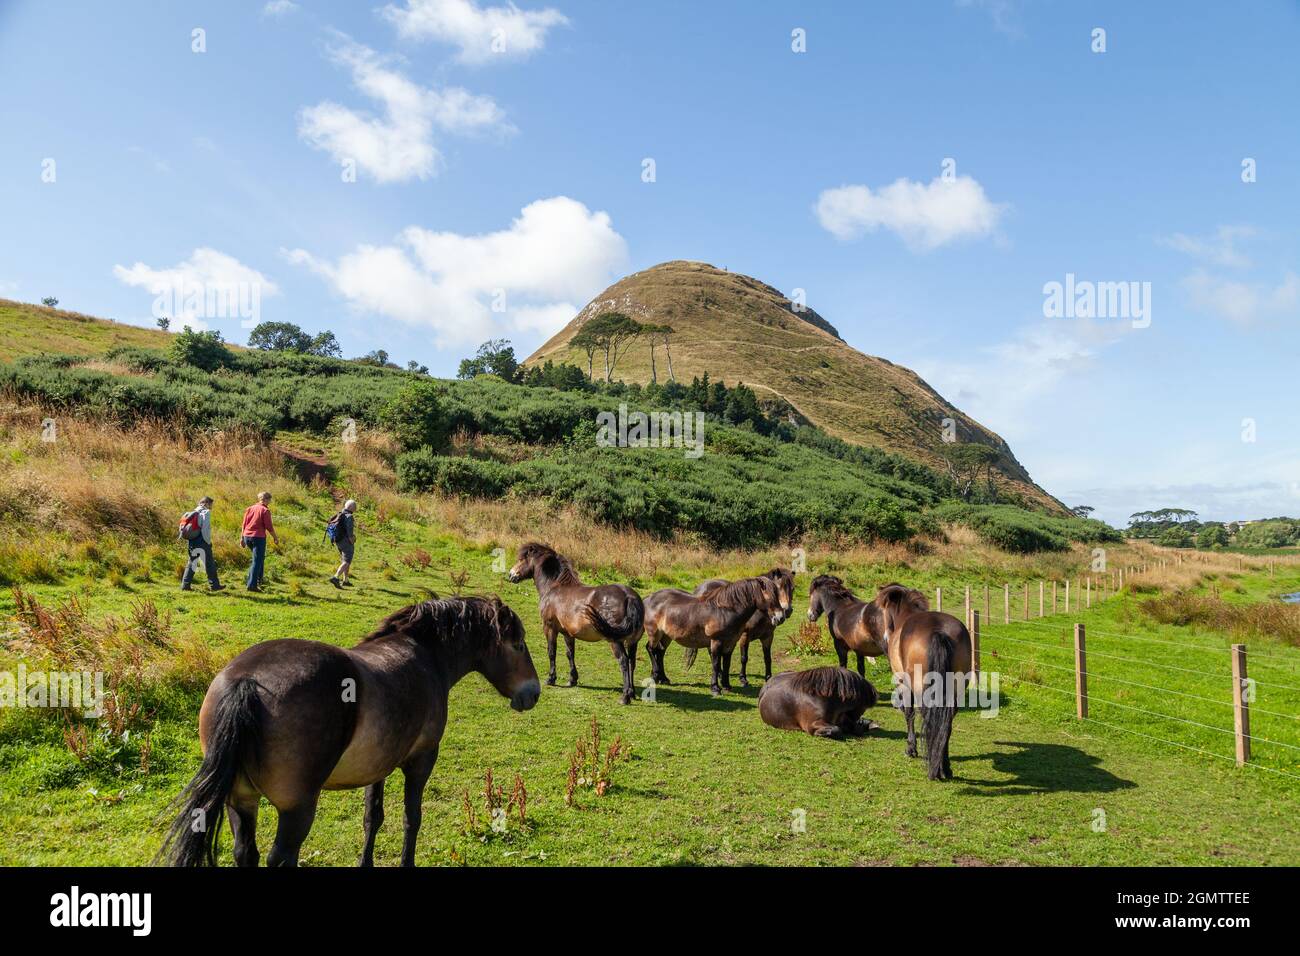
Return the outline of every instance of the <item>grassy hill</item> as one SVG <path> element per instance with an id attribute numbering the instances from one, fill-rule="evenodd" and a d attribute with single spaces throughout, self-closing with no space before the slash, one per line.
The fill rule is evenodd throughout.
<path id="1" fill-rule="evenodd" d="M 172 337 L 167 333 L 39 305 L 0 299 L 0 359 L 11 359 L 23 356 L 49 353 L 86 356 L 99 355 L 115 347 L 130 346 L 149 348 L 165 348 Z"/>
<path id="2" fill-rule="evenodd" d="M 671 325 L 675 332 L 670 341 L 672 371 L 680 382 L 708 373 L 711 379 L 745 383 L 762 394 L 778 396 L 827 433 L 850 442 L 875 447 L 934 465 L 939 462 L 943 418 L 954 419 L 958 441 L 985 444 L 999 451 L 997 470 L 1023 495 L 1054 511 L 1063 506 L 1035 484 L 1003 439 L 956 408 L 914 373 L 883 358 L 863 354 L 842 340 L 833 326 L 813 310 L 795 311 L 787 296 L 756 279 L 697 262 L 670 261 L 626 277 L 596 296 L 574 319 L 526 360 L 534 365 L 549 359 L 587 367 L 586 355 L 569 344 L 584 323 L 605 311 L 621 311 L 640 321 Z M 651 356 L 648 344 L 637 342 L 618 364 L 614 377 L 641 383 L 652 381 Z M 661 346 L 655 360 L 659 381 L 666 381 L 668 362 Z"/>

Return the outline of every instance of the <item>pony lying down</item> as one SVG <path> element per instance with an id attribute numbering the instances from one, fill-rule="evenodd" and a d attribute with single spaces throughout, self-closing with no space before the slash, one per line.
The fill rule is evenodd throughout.
<path id="1" fill-rule="evenodd" d="M 765 723 L 779 729 L 800 730 L 815 736 L 842 740 L 847 735 L 863 735 L 880 725 L 863 718 L 863 712 L 877 702 L 877 691 L 865 678 L 843 667 L 826 666 L 800 671 L 788 671 L 777 674 L 762 687 L 759 696 L 759 713 Z"/>

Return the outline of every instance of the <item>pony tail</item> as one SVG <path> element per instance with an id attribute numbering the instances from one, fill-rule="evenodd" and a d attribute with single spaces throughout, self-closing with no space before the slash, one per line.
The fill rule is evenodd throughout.
<path id="1" fill-rule="evenodd" d="M 178 867 L 215 866 L 217 846 L 225 813 L 225 805 L 245 757 L 255 753 L 261 738 L 260 703 L 257 682 L 251 678 L 241 678 L 228 687 L 217 706 L 210 747 L 198 771 L 177 799 L 180 809 L 156 858 Z"/>
<path id="2" fill-rule="evenodd" d="M 928 777 L 932 780 L 943 779 L 943 758 L 949 741 L 956 708 L 954 699 L 949 695 L 945 677 L 951 672 L 955 648 L 950 638 L 940 630 L 934 630 L 930 636 L 926 663 L 927 675 L 937 675 L 946 682 L 942 692 L 942 703 L 937 706 L 922 706 L 922 719 L 925 741 Z"/>

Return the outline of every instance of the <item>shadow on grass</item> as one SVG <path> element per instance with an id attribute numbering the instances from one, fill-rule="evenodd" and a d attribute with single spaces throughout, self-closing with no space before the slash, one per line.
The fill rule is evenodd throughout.
<path id="1" fill-rule="evenodd" d="M 708 693 L 707 686 L 701 688 L 702 693 L 693 693 L 675 689 L 679 685 L 659 685 L 656 689 L 656 703 L 691 711 L 722 711 L 753 710 L 753 705 L 742 695 L 726 695 L 715 697 Z"/>
<path id="2" fill-rule="evenodd" d="M 994 770 L 1010 776 L 1008 780 L 980 780 L 967 777 L 958 778 L 966 787 L 965 793 L 982 796 L 1018 796 L 1056 792 L 1105 793 L 1136 787 L 1135 783 L 1117 776 L 1099 766 L 1100 759 L 1072 746 L 1053 744 L 996 741 L 996 745 L 1018 748 L 1014 751 L 951 757 L 952 762 L 990 760 Z"/>

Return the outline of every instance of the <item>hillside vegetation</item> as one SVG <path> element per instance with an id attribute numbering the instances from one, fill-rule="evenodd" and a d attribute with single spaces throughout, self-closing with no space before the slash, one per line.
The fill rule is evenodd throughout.
<path id="1" fill-rule="evenodd" d="M 1101 523 L 1004 506 L 981 507 L 960 503 L 951 478 L 899 455 L 850 445 L 807 426 L 782 428 L 771 436 L 709 417 L 701 455 L 691 458 L 679 447 L 642 448 L 604 447 L 597 441 L 597 416 L 623 404 L 649 411 L 631 396 L 512 385 L 487 374 L 467 381 L 440 381 L 412 372 L 294 353 L 224 349 L 210 341 L 170 335 L 168 350 L 116 345 L 100 355 L 31 354 L 0 366 L 0 388 L 57 415 L 94 416 L 128 427 L 153 421 L 203 440 L 297 443 L 335 438 L 349 428 L 403 435 L 392 461 L 402 490 L 481 499 L 544 500 L 556 507 L 576 507 L 599 522 L 668 538 L 684 536 L 715 547 L 751 547 L 812 538 L 891 541 L 941 536 L 943 524 L 966 524 L 991 543 L 1015 551 L 1065 550 L 1071 542 L 1117 541 L 1118 534 Z"/>
<path id="2" fill-rule="evenodd" d="M 617 363 L 613 377 L 641 383 L 666 380 L 669 367 L 680 382 L 707 373 L 716 379 L 742 383 L 795 408 L 798 414 L 829 434 L 852 443 L 886 450 L 934 466 L 941 465 L 943 419 L 953 419 L 957 441 L 985 444 L 997 451 L 997 469 L 1017 492 L 1046 509 L 1064 511 L 1060 503 L 1035 485 L 1003 439 L 956 408 L 913 372 L 882 358 L 861 353 L 843 341 L 831 324 L 810 308 L 799 312 L 785 295 L 759 280 L 698 262 L 670 261 L 626 277 L 595 297 L 571 322 L 526 360 L 532 366 L 549 360 L 587 367 L 587 355 L 572 342 L 586 324 L 605 312 L 618 311 L 640 322 L 669 325 L 673 330 L 667 349 L 660 343 L 653 355 L 646 337 L 634 343 Z"/>

